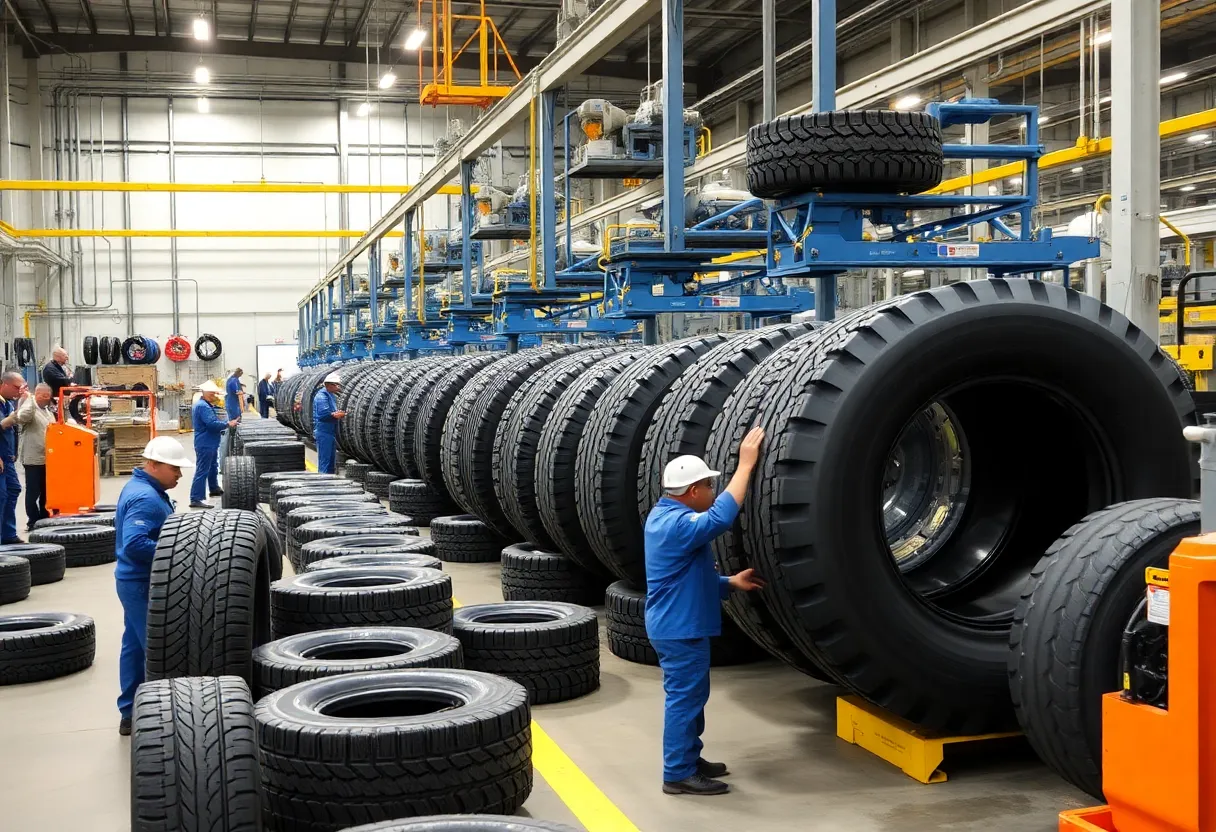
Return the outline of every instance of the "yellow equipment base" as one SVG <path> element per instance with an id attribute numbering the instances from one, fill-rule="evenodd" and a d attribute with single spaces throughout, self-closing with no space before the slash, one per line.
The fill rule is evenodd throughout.
<path id="1" fill-rule="evenodd" d="M 421 89 L 420 104 L 433 106 L 450 105 L 488 107 L 495 101 L 508 95 L 513 90 L 513 85 L 461 85 L 428 83 Z"/>
<path id="2" fill-rule="evenodd" d="M 1058 832 L 1116 832 L 1112 821 L 1110 808 L 1106 806 L 1101 806 L 1081 809 L 1064 811 L 1059 814 Z"/>
<path id="3" fill-rule="evenodd" d="M 946 782 L 947 774 L 940 769 L 947 745 L 979 742 L 1020 736 L 1020 732 L 1008 732 L 966 736 L 951 736 L 937 737 L 925 735 L 915 726 L 853 695 L 837 697 L 837 734 L 839 738 L 859 746 L 897 767 L 910 777 L 924 784 Z"/>

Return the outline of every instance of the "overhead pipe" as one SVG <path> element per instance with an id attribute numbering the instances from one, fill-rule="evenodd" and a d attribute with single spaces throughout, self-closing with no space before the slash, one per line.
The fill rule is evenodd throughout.
<path id="1" fill-rule="evenodd" d="M 114 312 L 113 301 L 113 292 L 111 289 L 111 301 L 109 306 L 83 309 L 78 307 L 67 307 L 51 308 L 43 307 L 37 304 L 25 304 L 30 310 L 30 315 L 48 315 L 52 313 L 97 314 L 109 314 Z M 198 281 L 192 278 L 179 278 L 178 282 L 186 282 L 194 284 L 195 298 L 196 334 L 202 334 L 199 300 L 200 295 Z M 137 284 L 174 282 L 174 278 L 144 278 L 131 281 L 124 279 L 119 279 L 111 282 L 120 284 L 133 283 Z M 219 314 L 241 314 L 224 312 Z M 158 316 L 154 314 L 145 317 Z M 132 324 L 131 331 L 135 330 Z"/>

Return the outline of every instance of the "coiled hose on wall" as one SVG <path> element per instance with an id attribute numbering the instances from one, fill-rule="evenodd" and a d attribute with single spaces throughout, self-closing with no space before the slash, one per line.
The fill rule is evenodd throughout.
<path id="1" fill-rule="evenodd" d="M 127 364 L 153 364 L 157 362 L 162 354 L 159 344 L 153 339 L 143 336 L 137 335 L 129 338 L 123 342 L 121 350 L 123 358 Z"/>

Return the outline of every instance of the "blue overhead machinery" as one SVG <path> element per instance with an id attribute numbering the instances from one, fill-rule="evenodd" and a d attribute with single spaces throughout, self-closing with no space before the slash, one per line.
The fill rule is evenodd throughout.
<path id="1" fill-rule="evenodd" d="M 632 114 L 601 98 L 588 99 L 564 117 L 565 146 L 568 150 L 564 163 L 563 176 L 588 179 L 653 178 L 663 174 L 664 150 L 670 135 L 663 126 L 666 122 L 662 80 L 643 88 L 638 109 Z M 698 134 L 704 129 L 699 111 L 683 108 L 682 104 L 669 112 L 680 112 L 682 117 L 675 122 L 679 129 L 671 143 L 682 156 L 684 165 L 691 165 L 696 157 Z M 587 141 L 572 147 L 570 121 L 576 118 Z"/>

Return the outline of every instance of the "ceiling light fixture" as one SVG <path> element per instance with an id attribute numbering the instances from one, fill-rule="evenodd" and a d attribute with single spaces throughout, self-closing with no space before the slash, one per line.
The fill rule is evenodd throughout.
<path id="1" fill-rule="evenodd" d="M 194 69 L 193 78 L 196 84 L 207 85 L 210 81 L 210 74 L 208 68 L 200 64 Z"/>
<path id="2" fill-rule="evenodd" d="M 362 118 L 367 116 L 371 112 L 371 107 L 370 103 L 365 101 L 360 103 L 357 109 L 357 116 Z"/>
<path id="3" fill-rule="evenodd" d="M 1045 115 L 1040 115 L 1037 120 L 1037 122 L 1040 126 L 1046 123 L 1050 120 L 1050 117 Z"/>
<path id="4" fill-rule="evenodd" d="M 194 19 L 192 25 L 192 30 L 194 39 L 202 41 L 210 40 L 211 36 L 210 25 L 207 19 L 201 16 Z"/>
<path id="5" fill-rule="evenodd" d="M 407 37 L 403 47 L 405 51 L 415 51 L 419 49 L 426 38 L 427 34 L 425 29 L 415 28 Z"/>
<path id="6" fill-rule="evenodd" d="M 1188 77 L 1188 73 L 1184 71 L 1178 71 L 1165 75 L 1160 78 L 1159 84 L 1162 86 L 1178 82 Z"/>
<path id="7" fill-rule="evenodd" d="M 391 70 L 384 73 L 380 78 L 378 82 L 379 89 L 387 89 L 392 87 L 397 81 L 397 75 Z"/>
<path id="8" fill-rule="evenodd" d="M 1194 133 L 1187 137 L 1186 142 L 1198 144 L 1206 142 L 1211 136 L 1207 133 Z"/>
<path id="9" fill-rule="evenodd" d="M 911 270 L 907 270 L 903 272 L 903 277 L 916 277 L 925 275 L 925 270 L 921 269 L 913 269 Z"/>
<path id="10" fill-rule="evenodd" d="M 1105 104 L 1113 102 L 1112 96 L 1108 95 L 1101 98 L 1099 102 L 1101 104 Z"/>
<path id="11" fill-rule="evenodd" d="M 915 94 L 909 94 L 897 99 L 894 105 L 894 109 L 899 110 L 907 110 L 911 109 L 917 105 L 922 101 L 921 97 Z"/>
<path id="12" fill-rule="evenodd" d="M 1103 45 L 1111 42 L 1112 38 L 1112 32 L 1109 30 L 1105 30 L 1098 33 L 1092 38 L 1091 43 L 1094 45 Z"/>
<path id="13" fill-rule="evenodd" d="M 209 99 L 205 97 L 199 97 L 197 100 L 197 109 L 199 113 L 205 114 L 210 112 L 210 108 Z"/>
<path id="14" fill-rule="evenodd" d="M 1011 185 L 1016 186 L 1020 186 L 1023 181 L 1021 177 L 1014 177 L 1009 180 Z"/>
<path id="15" fill-rule="evenodd" d="M 1196 186 L 1192 184 L 1181 186 L 1179 190 L 1183 192 L 1191 192 L 1196 190 Z"/>
<path id="16" fill-rule="evenodd" d="M 1083 166 L 1078 166 L 1071 168 L 1071 172 L 1075 174 L 1079 174 L 1083 172 L 1084 169 Z"/>

